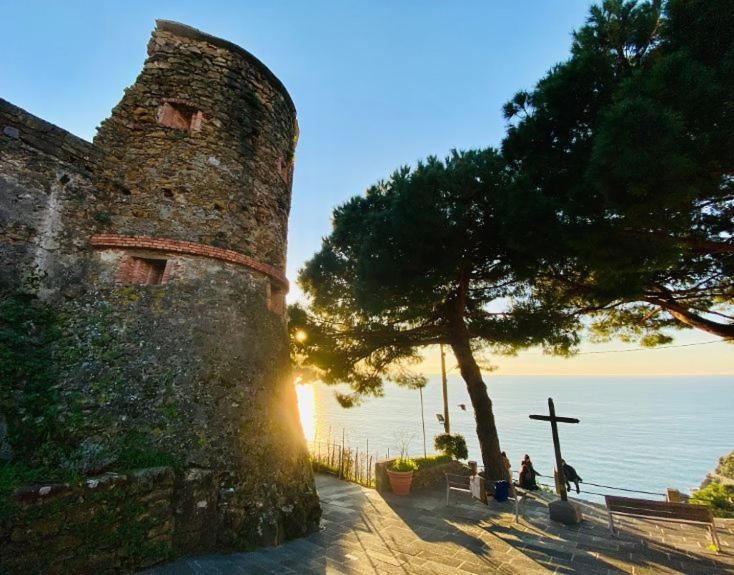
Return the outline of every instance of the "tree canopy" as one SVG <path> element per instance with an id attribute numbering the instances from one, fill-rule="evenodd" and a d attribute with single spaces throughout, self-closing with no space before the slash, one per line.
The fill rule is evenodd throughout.
<path id="1" fill-rule="evenodd" d="M 729 1 L 704 0 L 636 1 L 608 0 L 592 9 L 586 25 L 574 34 L 571 58 L 550 70 L 531 92 L 519 92 L 504 108 L 510 125 L 501 149 L 513 173 L 510 205 L 503 223 L 511 246 L 525 254 L 523 269 L 515 268 L 517 275 L 534 279 L 538 298 L 547 297 L 595 315 L 597 332 L 642 338 L 644 344 L 669 341 L 663 327 L 696 328 L 726 338 L 733 337 L 734 259 L 734 12 Z"/>
<path id="2" fill-rule="evenodd" d="M 571 353 L 578 343 L 582 316 L 592 316 L 597 334 L 639 339 L 650 346 L 670 340 L 668 328 L 695 328 L 726 338 L 734 338 L 734 100 L 734 11 L 726 0 L 608 0 L 592 8 L 587 23 L 574 34 L 570 59 L 552 68 L 531 91 L 521 91 L 504 107 L 509 127 L 501 148 L 454 153 L 444 161 L 431 157 L 413 169 L 405 168 L 334 210 L 332 233 L 300 273 L 299 281 L 310 301 L 310 309 L 293 308 L 290 329 L 308 334 L 294 343 L 305 364 L 319 369 L 324 382 L 349 384 L 351 391 L 339 397 L 346 406 L 366 395 L 380 396 L 386 379 L 411 385 L 410 363 L 418 361 L 421 348 L 441 343 L 451 345 L 472 402 L 483 461 L 489 477 L 504 477 L 492 407 L 476 356 L 482 348 L 508 353 L 534 344 L 558 354 Z"/>
<path id="3" fill-rule="evenodd" d="M 365 196 L 356 196 L 334 211 L 333 229 L 318 252 L 301 271 L 298 281 L 311 301 L 310 314 L 299 308 L 291 309 L 291 330 L 303 330 L 308 336 L 295 344 L 310 366 L 318 367 L 325 383 L 349 383 L 352 391 L 339 397 L 345 406 L 365 395 L 381 396 L 384 379 L 410 383 L 410 364 L 418 360 L 420 348 L 441 343 L 450 344 L 472 399 L 484 465 L 492 477 L 503 477 L 498 440 L 489 399 L 474 352 L 483 345 L 505 352 L 539 343 L 562 354 L 577 343 L 575 320 L 535 301 L 526 284 L 512 276 L 512 253 L 507 250 L 497 221 L 507 177 L 502 158 L 494 149 L 453 154 L 444 161 L 430 157 L 414 169 L 404 168 L 368 190 Z"/>

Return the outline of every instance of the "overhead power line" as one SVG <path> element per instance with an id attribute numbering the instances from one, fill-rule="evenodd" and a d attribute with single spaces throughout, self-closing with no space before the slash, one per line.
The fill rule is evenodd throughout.
<path id="1" fill-rule="evenodd" d="M 647 347 L 642 347 L 618 350 L 583 351 L 574 353 L 571 357 L 582 355 L 598 354 L 619 353 L 650 351 L 654 351 L 662 349 L 681 348 L 696 346 L 715 344 L 734 340 L 734 338 L 721 338 L 721 339 L 685 344 L 681 344 Z M 548 355 L 543 353 L 535 353 L 531 352 L 521 353 L 517 355 L 535 356 Z M 459 368 L 457 364 L 448 371 L 453 371 Z"/>
<path id="2" fill-rule="evenodd" d="M 598 354 L 615 353 L 637 352 L 644 351 L 653 351 L 663 349 L 680 348 L 705 345 L 719 343 L 733 340 L 734 338 L 723 338 L 721 339 L 713 340 L 702 342 L 697 342 L 693 343 L 668 345 L 649 347 L 641 347 L 618 350 L 585 351 L 579 352 L 574 355 Z"/>

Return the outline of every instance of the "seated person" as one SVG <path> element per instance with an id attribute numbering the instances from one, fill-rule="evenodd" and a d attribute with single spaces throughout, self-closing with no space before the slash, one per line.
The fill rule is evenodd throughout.
<path id="1" fill-rule="evenodd" d="M 576 490 L 577 494 L 580 493 L 579 483 L 583 481 L 574 468 L 566 463 L 565 460 L 562 460 L 563 473 L 564 473 L 567 491 L 570 491 L 570 483 L 574 483 Z"/>
<path id="2" fill-rule="evenodd" d="M 532 463 L 528 455 L 526 454 L 522 462 L 519 477 L 519 486 L 524 489 L 531 490 L 538 490 L 539 488 L 536 482 L 536 476 L 540 474 L 535 471 Z"/>

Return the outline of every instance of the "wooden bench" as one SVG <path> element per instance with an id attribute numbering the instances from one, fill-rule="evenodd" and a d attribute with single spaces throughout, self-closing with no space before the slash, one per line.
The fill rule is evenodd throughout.
<path id="1" fill-rule="evenodd" d="M 613 515 L 654 519 L 661 521 L 704 525 L 709 528 L 712 541 L 717 550 L 721 549 L 712 512 L 710 508 L 703 505 L 657 501 L 606 495 L 605 497 L 610 531 L 615 535 L 616 531 L 614 524 Z"/>

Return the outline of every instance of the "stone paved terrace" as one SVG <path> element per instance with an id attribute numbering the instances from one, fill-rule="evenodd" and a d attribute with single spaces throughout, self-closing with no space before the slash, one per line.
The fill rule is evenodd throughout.
<path id="1" fill-rule="evenodd" d="M 321 532 L 280 546 L 249 553 L 194 557 L 148 570 L 142 575 L 201 575 L 336 574 L 459 575 L 493 573 L 527 575 L 554 573 L 585 575 L 734 574 L 734 520 L 719 521 L 719 530 L 723 551 L 717 554 L 706 548 L 710 542 L 705 528 L 621 519 L 622 531 L 618 538 L 610 538 L 602 505 L 584 504 L 586 521 L 580 526 L 567 527 L 551 523 L 547 517 L 546 501 L 542 499 L 527 503 L 524 520 L 515 524 L 511 503 L 483 505 L 460 495 L 452 495 L 452 505 L 448 508 L 441 492 L 414 494 L 408 497 L 383 496 L 372 490 L 325 476 L 317 476 L 317 484 L 324 511 Z"/>

